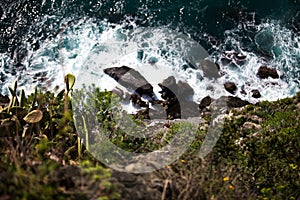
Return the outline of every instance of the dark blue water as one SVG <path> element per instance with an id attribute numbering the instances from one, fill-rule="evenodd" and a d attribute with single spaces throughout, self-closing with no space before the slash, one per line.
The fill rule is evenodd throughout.
<path id="1" fill-rule="evenodd" d="M 45 51 L 41 54 L 35 54 L 51 41 L 55 41 L 61 32 L 62 28 L 74 26 L 78 29 L 83 27 L 75 25 L 85 20 L 90 23 L 97 24 L 101 27 L 104 21 L 117 25 L 122 23 L 126 29 L 134 29 L 134 27 L 152 27 L 165 26 L 169 28 L 186 34 L 203 46 L 218 61 L 218 55 L 225 51 L 243 51 L 254 55 L 277 67 L 281 74 L 283 79 L 292 89 L 285 94 L 290 95 L 298 90 L 300 74 L 299 66 L 300 60 L 299 44 L 300 22 L 300 0 L 245 0 L 241 1 L 235 0 L 161 0 L 155 1 L 131 0 L 115 1 L 93 0 L 86 1 L 78 0 L 18 0 L 11 2 L 11 0 L 0 0 L 0 92 L 5 94 L 5 87 L 13 82 L 17 78 L 25 88 L 27 84 L 37 84 L 46 77 L 51 77 L 51 70 L 46 72 L 42 70 L 44 66 L 39 66 L 35 64 L 40 55 L 44 56 L 46 54 L 54 60 L 59 58 L 58 53 Z M 66 40 L 65 48 L 71 48 Z M 34 81 L 27 80 L 29 75 Z M 77 31 L 75 27 L 73 31 Z M 27 74 L 28 76 L 21 76 Z"/>

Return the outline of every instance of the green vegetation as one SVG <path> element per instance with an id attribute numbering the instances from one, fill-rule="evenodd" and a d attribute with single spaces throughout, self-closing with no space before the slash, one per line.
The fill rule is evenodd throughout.
<path id="1" fill-rule="evenodd" d="M 134 194 L 138 190 L 135 186 L 126 190 L 112 179 L 112 170 L 106 168 L 89 154 L 88 148 L 92 148 L 95 143 L 87 125 L 95 122 L 110 141 L 125 150 L 144 153 L 159 149 L 168 144 L 178 136 L 180 128 L 190 128 L 190 124 L 183 122 L 170 122 L 166 128 L 151 138 L 136 138 L 127 132 L 134 133 L 135 129 L 123 129 L 118 123 L 118 119 L 126 116 L 129 122 L 134 123 L 138 129 L 146 127 L 144 121 L 129 115 L 112 116 L 112 110 L 120 108 L 119 99 L 110 92 L 100 90 L 94 86 L 72 93 L 73 100 L 85 103 L 85 109 L 76 111 L 77 128 L 84 130 L 79 137 L 75 128 L 69 95 L 75 80 L 74 76 L 68 75 L 66 79 L 66 89 L 57 94 L 35 90 L 32 95 L 25 95 L 24 91 L 18 91 L 17 82 L 11 90 L 11 102 L 6 106 L 0 108 L 0 199 L 124 199 L 123 195 L 127 192 Z M 300 93 L 294 97 L 272 102 L 262 102 L 255 105 L 249 105 L 242 109 L 229 110 L 231 116 L 226 118 L 222 134 L 212 152 L 204 159 L 199 159 L 198 154 L 207 130 L 207 124 L 201 124 L 195 139 L 191 144 L 189 149 L 179 160 L 164 169 L 141 176 L 145 188 L 155 188 L 161 199 L 299 199 L 300 195 Z M 152 181 L 161 182 L 161 186 L 151 187 Z M 117 179 L 121 182 L 121 174 Z M 92 115 L 96 110 L 97 116 Z M 147 197 L 151 200 L 150 192 Z M 211 120 L 207 117 L 207 123 Z"/>
<path id="2" fill-rule="evenodd" d="M 70 104 L 70 100 L 64 90 L 56 95 L 50 92 L 42 92 L 37 90 L 32 94 L 26 97 L 23 90 L 18 97 L 17 85 L 16 83 L 14 89 L 10 88 L 11 94 L 11 103 L 5 108 L 0 107 L 0 147 L 0 198 L 9 199 L 118 199 L 119 195 L 116 191 L 114 186 L 110 182 L 110 170 L 105 168 L 91 157 L 81 144 L 81 140 L 77 135 L 74 125 L 71 111 L 66 105 Z M 72 89 L 68 88 L 67 92 Z"/>

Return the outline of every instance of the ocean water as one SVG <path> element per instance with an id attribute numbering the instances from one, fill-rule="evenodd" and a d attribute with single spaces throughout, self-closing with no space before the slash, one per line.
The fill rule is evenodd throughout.
<path id="1" fill-rule="evenodd" d="M 20 87 L 25 89 L 27 93 L 31 92 L 35 86 L 50 90 L 57 86 L 64 88 L 63 78 L 66 73 L 74 73 L 79 83 L 94 83 L 103 89 L 112 89 L 120 86 L 113 80 L 103 73 L 103 69 L 108 67 L 126 65 L 136 69 L 158 90 L 156 84 L 171 75 L 190 84 L 195 92 L 194 100 L 198 102 L 207 95 L 217 98 L 223 95 L 230 95 L 223 88 L 224 82 L 233 81 L 239 87 L 236 95 L 251 102 L 256 102 L 260 100 L 274 100 L 293 95 L 300 90 L 300 0 L 267 0 L 263 1 L 251 0 L 189 0 L 185 1 L 173 0 L 143 0 L 123 0 L 115 1 L 93 0 L 88 1 L 74 0 L 42 0 L 38 1 L 20 0 L 12 1 L 0 0 L 0 93 L 4 94 L 8 93 L 7 87 L 17 80 Z M 219 64 L 222 76 L 215 80 L 205 78 L 202 71 L 194 67 L 204 57 Z M 258 69 L 262 64 L 276 69 L 280 75 L 280 79 L 259 79 L 256 74 Z M 247 57 L 243 62 L 233 61 L 229 63 L 223 62 L 222 58 L 232 52 L 237 52 Z M 253 98 L 251 93 L 252 89 L 258 89 L 263 96 L 259 99 Z M 246 94 L 242 93 L 244 89 Z"/>

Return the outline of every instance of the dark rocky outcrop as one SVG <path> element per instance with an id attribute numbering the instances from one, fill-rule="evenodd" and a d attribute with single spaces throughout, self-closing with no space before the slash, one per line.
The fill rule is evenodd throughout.
<path id="1" fill-rule="evenodd" d="M 251 91 L 252 93 L 252 97 L 255 98 L 260 98 L 261 96 L 260 92 L 256 89 L 255 89 Z"/>
<path id="2" fill-rule="evenodd" d="M 221 59 L 221 63 L 224 65 L 232 64 L 233 62 L 239 65 L 241 65 L 245 64 L 247 60 L 246 61 L 247 56 L 241 53 L 234 51 L 227 51 L 222 55 Z"/>
<path id="3" fill-rule="evenodd" d="M 4 107 L 8 106 L 8 105 L 10 101 L 9 97 L 7 96 L 5 96 L 0 94 L 0 106 Z"/>
<path id="4" fill-rule="evenodd" d="M 225 90 L 232 94 L 236 94 L 235 93 L 237 89 L 237 87 L 235 83 L 231 82 L 228 82 L 224 84 L 224 86 Z"/>
<path id="5" fill-rule="evenodd" d="M 104 73 L 105 73 L 114 79 L 120 84 L 128 89 L 133 90 L 139 94 L 139 95 L 143 95 L 143 94 L 147 95 L 151 97 L 153 96 L 153 88 L 151 84 L 149 84 L 147 80 L 137 71 L 131 68 L 126 66 L 121 66 L 123 67 L 116 67 L 108 68 L 104 69 Z"/>
<path id="6" fill-rule="evenodd" d="M 280 78 L 279 77 L 278 73 L 277 73 L 276 69 L 267 67 L 268 66 L 261 66 L 259 69 L 257 74 L 259 78 L 265 79 L 269 77 L 276 79 Z"/>
<path id="7" fill-rule="evenodd" d="M 149 107 L 148 103 L 147 103 L 141 99 L 141 96 L 137 94 L 132 94 L 130 97 L 130 99 L 134 105 L 135 106 L 139 108 L 142 107 Z"/>
<path id="8" fill-rule="evenodd" d="M 211 104 L 212 100 L 210 96 L 207 96 L 203 98 L 200 103 L 199 106 L 200 109 L 203 109 L 207 107 Z"/>
<path id="9" fill-rule="evenodd" d="M 161 83 L 157 84 L 162 88 L 161 92 L 160 90 L 161 96 L 165 101 L 161 104 L 164 108 L 166 112 L 167 116 L 167 119 L 170 119 L 185 118 L 197 116 L 199 114 L 198 109 L 198 105 L 194 102 L 192 100 L 194 93 L 194 91 L 191 86 L 187 83 L 182 81 L 178 81 L 178 83 L 176 83 L 176 79 L 172 76 L 170 76 Z"/>
<path id="10" fill-rule="evenodd" d="M 243 100 L 238 97 L 230 96 L 226 97 L 225 99 L 227 102 L 227 107 L 230 108 L 238 108 L 243 107 L 250 104 L 248 101 Z"/>
<path id="11" fill-rule="evenodd" d="M 162 98 L 166 100 L 168 98 L 173 98 L 177 95 L 174 94 L 177 94 L 178 88 L 175 77 L 174 76 L 170 76 L 161 83 L 157 84 L 161 87 L 162 90 L 160 91 L 161 95 Z"/>
<path id="12" fill-rule="evenodd" d="M 219 71 L 220 69 L 219 65 L 218 65 L 213 62 L 209 60 L 203 60 L 199 65 L 199 70 L 200 68 L 203 72 L 204 73 L 204 77 L 206 77 L 210 79 L 216 79 L 220 77 Z"/>

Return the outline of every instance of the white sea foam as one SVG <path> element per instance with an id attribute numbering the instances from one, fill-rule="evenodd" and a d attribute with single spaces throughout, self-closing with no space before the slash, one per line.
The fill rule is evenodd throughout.
<path id="1" fill-rule="evenodd" d="M 126 65 L 139 71 L 155 88 L 155 92 L 159 98 L 157 83 L 172 75 L 178 80 L 186 81 L 192 86 L 195 92 L 194 100 L 198 102 L 204 97 L 208 95 L 214 98 L 230 94 L 224 90 L 223 84 L 228 81 L 235 82 L 238 87 L 237 96 L 252 102 L 259 101 L 252 97 L 251 90 L 258 89 L 262 95 L 259 100 L 274 100 L 292 95 L 299 91 L 299 82 L 300 72 L 299 67 L 300 47 L 299 38 L 293 36 L 291 31 L 273 22 L 264 23 L 257 27 L 258 31 L 268 30 L 274 38 L 274 43 L 271 58 L 267 60 L 260 56 L 242 47 L 241 38 L 238 34 L 238 29 L 226 32 L 226 40 L 213 55 L 210 59 L 220 62 L 222 53 L 226 50 L 224 46 L 231 44 L 233 49 L 247 56 L 244 64 L 233 67 L 226 65 L 220 65 L 223 76 L 216 80 L 205 79 L 201 70 L 191 68 L 185 69 L 181 68 L 187 59 L 193 65 L 210 55 L 205 53 L 201 46 L 187 36 L 166 27 L 146 28 L 135 26 L 131 30 L 122 25 L 110 24 L 105 21 L 96 24 L 92 20 L 82 19 L 78 23 L 68 27 L 54 38 L 46 40 L 37 51 L 28 47 L 29 53 L 25 61 L 26 69 L 14 76 L 7 73 L 1 68 L 1 72 L 6 75 L 6 81 L 2 83 L 2 87 L 11 86 L 17 75 L 20 86 L 30 93 L 36 85 L 51 89 L 58 85 L 63 89 L 63 74 L 72 73 L 77 77 L 77 83 L 89 84 L 94 83 L 102 89 L 111 90 L 116 87 L 123 88 L 102 70 L 108 67 Z M 280 79 L 260 79 L 255 75 L 260 65 L 266 65 L 276 68 L 280 75 Z M 44 72 L 47 78 L 44 82 L 32 78 L 39 72 Z M 10 62 L 8 58 L 1 55 L 1 62 Z M 143 50 L 143 57 L 139 59 L 138 51 Z M 247 95 L 241 94 L 241 87 L 246 91 Z"/>

